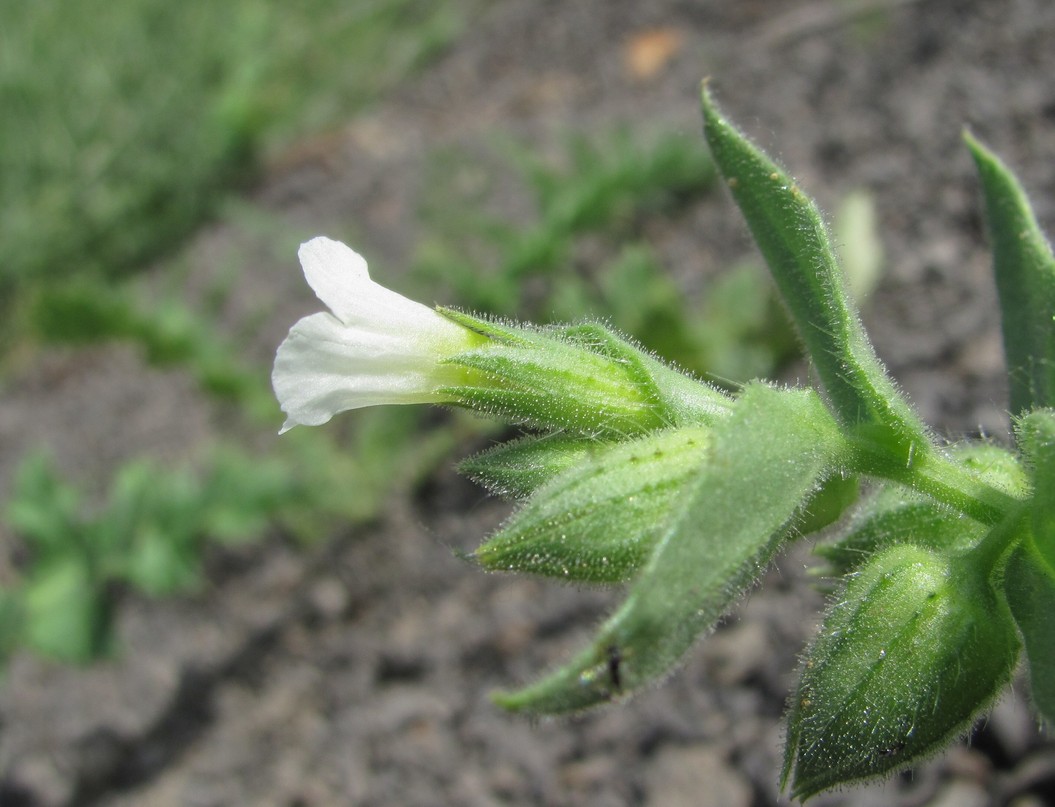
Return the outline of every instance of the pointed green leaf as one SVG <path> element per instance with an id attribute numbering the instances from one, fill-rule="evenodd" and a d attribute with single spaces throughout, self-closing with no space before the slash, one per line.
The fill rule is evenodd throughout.
<path id="1" fill-rule="evenodd" d="M 707 144 L 767 263 L 825 389 L 838 420 L 862 437 L 907 460 L 928 445 L 925 428 L 884 371 L 865 333 L 824 224 L 816 206 L 781 168 L 730 124 L 717 110 L 705 85 L 701 96 Z"/>
<path id="2" fill-rule="evenodd" d="M 1011 412 L 1015 415 L 1033 408 L 1055 405 L 1055 257 L 1035 218 L 1025 193 L 1015 176 L 1000 159 L 971 135 L 966 132 L 964 136 L 976 164 L 983 188 L 989 232 L 992 242 L 994 271 L 1002 313 L 1002 324 L 1010 387 Z"/>
<path id="3" fill-rule="evenodd" d="M 1005 591 L 1010 609 L 1024 640 L 1034 706 L 1049 726 L 1055 728 L 1055 617 L 1055 579 L 1045 565 L 1028 546 L 1020 545 L 1013 552 L 1007 564 L 1004 580 Z"/>
<path id="4" fill-rule="evenodd" d="M 555 714 L 580 710 L 621 696 L 666 675 L 700 634 L 711 628 L 761 572 L 779 546 L 799 506 L 813 494 L 819 482 L 843 456 L 844 446 L 839 430 L 817 395 L 809 391 L 782 391 L 756 383 L 748 386 L 734 405 L 733 414 L 712 427 L 712 449 L 699 468 L 698 476 L 674 508 L 656 547 L 621 608 L 603 624 L 593 642 L 564 668 L 522 691 L 497 695 L 494 700 L 509 710 L 539 714 Z"/>
<path id="5" fill-rule="evenodd" d="M 658 431 L 639 439 L 610 444 L 598 443 L 583 460 L 543 485 L 473 556 L 483 567 L 493 570 L 527 572 L 588 583 L 610 583 L 630 580 L 647 558 L 677 498 L 700 465 L 710 441 L 708 429 L 688 428 Z"/>

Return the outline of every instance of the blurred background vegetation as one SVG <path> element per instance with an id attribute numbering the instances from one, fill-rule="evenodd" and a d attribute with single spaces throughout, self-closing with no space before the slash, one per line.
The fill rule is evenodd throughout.
<path id="1" fill-rule="evenodd" d="M 203 584 L 202 557 L 209 547 L 260 539 L 277 531 L 305 542 L 376 517 L 393 484 L 409 485 L 486 424 L 453 413 L 442 418 L 405 407 L 365 411 L 338 432 L 298 429 L 281 440 L 250 439 L 275 430 L 281 419 L 270 392 L 268 362 L 258 361 L 214 320 L 230 288 L 214 288 L 213 306 L 189 305 L 179 287 L 178 250 L 206 222 L 257 215 L 245 194 L 270 157 L 309 134 L 333 129 L 378 101 L 463 35 L 481 0 L 311 0 L 301 3 L 128 0 L 103 6 L 41 0 L 7 6 L 0 36 L 0 392 L 10 388 L 15 367 L 55 344 L 74 351 L 107 340 L 135 344 L 149 363 L 186 373 L 226 413 L 228 437 L 193 468 L 164 468 L 152 457 L 131 457 L 104 483 L 101 501 L 90 500 L 41 452 L 6 460 L 20 465 L 2 508 L 11 545 L 0 548 L 0 660 L 22 646 L 68 662 L 85 662 L 113 651 L 113 607 L 131 591 L 154 596 L 193 591 Z M 427 298 L 522 319 L 603 318 L 683 367 L 733 382 L 771 373 L 795 349 L 758 265 L 735 266 L 709 289 L 705 302 L 689 303 L 667 274 L 647 238 L 647 223 L 691 204 L 714 188 L 714 172 L 702 144 L 680 137 L 644 137 L 630 129 L 568 137 L 560 160 L 541 161 L 523 144 L 496 137 L 493 148 L 532 200 L 532 216 L 512 220 L 496 215 L 479 187 L 461 191 L 451 176 L 476 156 L 444 148 L 428 156 L 419 232 L 407 278 Z M 844 222 L 868 233 L 868 205 L 857 199 Z M 145 294 L 138 283 L 147 270 L 175 279 Z M 582 260 L 583 244 L 604 244 L 599 263 Z M 857 256 L 865 278 L 875 265 L 873 250 Z"/>

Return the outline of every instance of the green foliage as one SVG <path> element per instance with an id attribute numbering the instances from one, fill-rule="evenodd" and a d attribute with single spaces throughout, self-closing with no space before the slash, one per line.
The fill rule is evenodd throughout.
<path id="1" fill-rule="evenodd" d="M 153 596 L 191 591 L 202 583 L 202 563 L 206 542 L 226 544 L 258 539 L 281 511 L 304 494 L 293 482 L 285 465 L 220 452 L 201 476 L 179 471 L 164 471 L 142 460 L 123 466 L 111 484 L 107 504 L 93 515 L 77 490 L 60 480 L 44 456 L 30 457 L 20 468 L 7 514 L 8 525 L 24 543 L 28 559 L 20 582 L 0 593 L 0 648 L 10 649 L 20 643 L 62 661 L 85 662 L 104 654 L 113 647 L 112 607 L 118 583 Z"/>
<path id="2" fill-rule="evenodd" d="M 706 138 L 717 166 L 754 235 L 828 396 L 751 382 L 732 398 L 665 366 L 599 325 L 540 328 L 503 324 L 441 309 L 448 318 L 489 338 L 488 343 L 450 360 L 468 370 L 463 382 L 442 391 L 461 405 L 539 432 L 469 459 L 462 470 L 521 506 L 473 556 L 486 569 L 528 572 L 583 582 L 627 582 L 627 597 L 583 649 L 555 672 L 519 691 L 498 693 L 494 700 L 509 710 L 536 715 L 570 713 L 624 697 L 665 676 L 693 643 L 725 614 L 788 539 L 823 528 L 834 535 L 819 550 L 842 583 L 807 657 L 789 710 L 784 780 L 797 798 L 903 769 L 938 752 L 967 729 L 1007 683 L 1025 646 L 1036 710 L 1049 722 L 1055 711 L 1055 643 L 1049 618 L 1055 599 L 1055 414 L 1044 405 L 1051 313 L 1046 306 L 1047 263 L 1035 260 L 1040 237 L 1018 184 L 973 144 L 990 207 L 1015 222 L 993 223 L 994 239 L 1022 236 L 1019 250 L 997 246 L 997 273 L 1036 305 L 1014 326 L 1018 347 L 1008 352 L 1012 375 L 1028 367 L 1016 452 L 985 442 L 943 446 L 928 432 L 881 365 L 865 333 L 829 235 L 815 206 L 784 172 L 721 116 L 705 89 L 702 102 Z M 654 331 L 677 296 L 669 285 L 635 298 L 626 288 L 648 288 L 648 253 L 626 251 L 607 294 L 638 314 L 633 326 Z M 866 203 L 858 199 L 842 219 L 848 236 L 865 243 L 844 251 L 856 275 L 856 294 L 867 293 L 880 259 Z M 666 332 L 672 346 L 701 333 L 684 318 Z M 542 266 L 550 256 L 533 240 L 527 253 Z M 596 223 L 604 217 L 570 216 L 553 220 Z M 838 524 L 841 513 L 860 497 L 855 513 Z M 518 277 L 517 264 L 498 275 Z"/>
<path id="3" fill-rule="evenodd" d="M 236 361 L 232 347 L 219 338 L 211 327 L 184 305 L 171 298 L 162 299 L 147 306 L 137 301 L 125 286 L 82 280 L 63 285 L 44 288 L 35 297 L 30 309 L 29 324 L 38 337 L 49 343 L 77 346 L 110 341 L 130 341 L 143 349 L 147 362 L 160 367 L 177 366 L 187 368 L 205 392 L 243 405 L 253 412 L 270 418 L 276 410 L 270 393 L 259 377 Z"/>
<path id="4" fill-rule="evenodd" d="M 877 214 L 873 197 L 865 191 L 858 189 L 848 194 L 840 203 L 835 213 L 833 227 L 838 249 L 838 257 L 851 294 L 859 302 L 869 295 L 878 282 L 883 271 L 884 259 L 883 248 L 878 235 Z"/>
<path id="5" fill-rule="evenodd" d="M 682 137 L 668 136 L 646 149 L 635 143 L 626 132 L 598 140 L 574 139 L 569 143 L 569 167 L 557 170 L 510 146 L 506 151 L 522 168 L 534 192 L 536 221 L 512 223 L 486 216 L 483 197 L 470 198 L 467 210 L 450 199 L 451 188 L 459 185 L 446 174 L 436 177 L 435 186 L 443 195 L 427 199 L 422 214 L 446 236 L 424 244 L 418 263 L 421 270 L 442 280 L 467 307 L 486 310 L 499 315 L 524 314 L 523 282 L 527 276 L 552 276 L 559 272 L 561 283 L 552 287 L 535 310 L 542 310 L 559 296 L 597 299 L 580 278 L 566 271 L 572 260 L 576 239 L 588 234 L 610 234 L 651 213 L 671 209 L 713 186 L 714 165 L 692 142 Z M 466 157 L 458 160 L 456 155 L 443 155 L 437 166 L 465 166 Z M 556 312 L 560 316 L 587 314 L 575 303 L 573 311 Z M 466 235 L 475 242 L 481 258 L 472 261 L 473 244 L 466 245 Z"/>
<path id="6" fill-rule="evenodd" d="M 13 645 L 20 641 L 37 652 L 67 663 L 82 663 L 108 654 L 113 646 L 110 594 L 104 582 L 94 578 L 89 557 L 81 558 L 71 556 L 57 558 L 41 564 L 34 575 L 25 581 L 23 590 L 14 593 L 18 598 L 20 620 L 12 620 L 5 627 L 13 632 L 5 643 Z"/>
<path id="7" fill-rule="evenodd" d="M 0 221 L 0 300 L 12 301 L 11 292 L 29 283 L 59 281 L 86 274 L 111 276 L 172 245 L 212 211 L 225 190 L 248 176 L 262 152 L 303 132 L 335 124 L 376 97 L 451 40 L 460 29 L 472 3 L 410 1 L 345 3 L 323 0 L 297 4 L 270 4 L 252 0 L 171 4 L 157 0 L 135 0 L 100 7 L 44 0 L 7 5 L 0 35 L 0 206 L 5 211 Z"/>
<path id="8" fill-rule="evenodd" d="M 495 695 L 496 702 L 510 710 L 538 714 L 554 714 L 579 710 L 623 696 L 667 673 L 700 634 L 712 628 L 776 552 L 791 527 L 798 506 L 834 468 L 846 446 L 816 393 L 784 391 L 752 383 L 735 402 L 732 414 L 716 423 L 711 430 L 710 447 L 685 485 L 681 496 L 656 500 L 653 515 L 659 537 L 651 555 L 634 580 L 624 605 L 602 625 L 589 647 L 556 672 L 522 691 Z M 624 465 L 619 469 L 625 476 L 637 476 L 636 467 Z"/>
<path id="9" fill-rule="evenodd" d="M 977 166 L 986 203 L 986 214 L 993 247 L 993 268 L 1002 311 L 1002 324 L 1010 387 L 1012 415 L 1018 415 L 1035 408 L 1055 405 L 1055 257 L 1036 221 L 1024 191 L 1013 174 L 996 156 L 967 133 L 965 139 Z"/>
<path id="10" fill-rule="evenodd" d="M 20 627 L 24 620 L 23 611 L 23 605 L 21 599 L 16 593 L 0 587 L 0 679 L 7 661 L 19 646 Z"/>

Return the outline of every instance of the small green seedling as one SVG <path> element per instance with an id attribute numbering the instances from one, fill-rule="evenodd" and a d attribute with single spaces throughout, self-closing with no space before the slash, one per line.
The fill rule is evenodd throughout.
<path id="1" fill-rule="evenodd" d="M 198 589 L 203 582 L 202 567 L 208 543 L 232 544 L 257 539 L 271 519 L 299 495 L 284 466 L 228 452 L 217 452 L 203 479 L 185 471 L 165 471 L 141 460 L 123 465 L 113 479 L 105 508 L 91 514 L 79 490 L 61 480 L 44 455 L 31 456 L 20 466 L 4 521 L 21 537 L 28 558 L 15 582 L 0 586 L 0 674 L 7 656 L 20 646 L 65 663 L 89 663 L 115 650 L 115 606 L 121 590 L 130 588 L 153 598 Z"/>
<path id="2" fill-rule="evenodd" d="M 463 407 L 525 427 L 526 436 L 468 459 L 462 471 L 521 506 L 472 556 L 483 569 L 528 572 L 587 583 L 627 583 L 627 598 L 569 663 L 527 688 L 494 696 L 505 709 L 533 715 L 567 714 L 617 700 L 666 675 L 699 637 L 712 629 L 788 542 L 839 522 L 820 551 L 843 581 L 805 658 L 789 706 L 783 783 L 796 798 L 902 770 L 942 750 L 995 701 L 1024 655 L 1038 717 L 1055 723 L 1055 390 L 1055 260 L 1012 173 L 976 140 L 966 137 L 981 176 L 994 250 L 1015 425 L 1013 450 L 986 443 L 946 446 L 924 424 L 880 364 L 862 325 L 825 225 L 814 204 L 790 177 L 721 115 L 705 86 L 702 98 L 706 142 L 776 281 L 822 388 L 790 390 L 754 380 L 733 396 L 677 371 L 601 324 L 536 327 L 421 306 L 372 282 L 362 258 L 342 244 L 319 237 L 301 247 L 307 281 L 330 310 L 296 323 L 277 354 L 272 381 L 290 427 L 323 423 L 339 411 L 376 404 L 428 402 Z"/>

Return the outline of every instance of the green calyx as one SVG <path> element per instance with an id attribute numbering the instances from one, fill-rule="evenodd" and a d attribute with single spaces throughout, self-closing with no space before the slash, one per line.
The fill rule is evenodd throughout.
<path id="1" fill-rule="evenodd" d="M 708 424 L 728 413 L 730 401 L 726 395 L 667 366 L 602 325 L 589 323 L 576 326 L 542 328 L 506 325 L 447 309 L 440 310 L 443 315 L 490 338 L 485 346 L 453 356 L 446 362 L 467 369 L 466 382 L 440 391 L 455 403 L 497 418 L 543 430 L 558 430 L 598 439 L 621 439 L 668 427 Z"/>
<path id="2" fill-rule="evenodd" d="M 992 590 L 987 569 L 979 569 L 965 556 L 951 556 L 903 543 L 878 553 L 853 576 L 824 621 L 818 638 L 808 653 L 789 712 L 783 781 L 793 780 L 792 796 L 803 799 L 840 784 L 870 779 L 908 766 L 938 752 L 988 706 L 1009 679 L 1019 653 L 1018 639 L 1010 615 Z"/>

